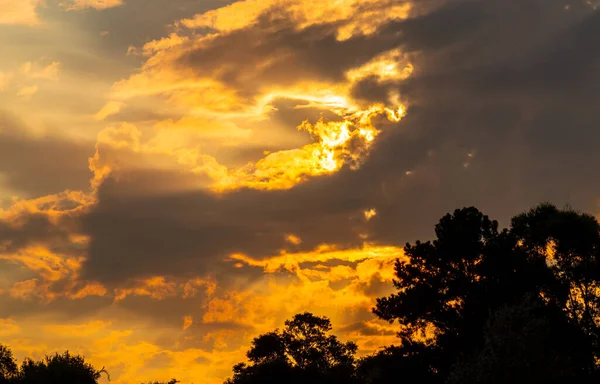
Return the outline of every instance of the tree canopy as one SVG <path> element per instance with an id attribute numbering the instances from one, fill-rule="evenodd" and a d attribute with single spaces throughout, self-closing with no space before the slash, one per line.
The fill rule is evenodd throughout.
<path id="1" fill-rule="evenodd" d="M 469 356 L 478 355 L 480 359 L 470 365 L 491 370 L 481 374 L 486 380 L 473 382 L 495 382 L 485 375 L 498 376 L 501 372 L 520 377 L 541 377 L 540 372 L 550 373 L 559 366 L 550 362 L 558 359 L 570 367 L 561 367 L 563 374 L 552 375 L 552 382 L 573 382 L 575 373 L 591 375 L 596 371 L 595 362 L 598 358 L 598 307 L 599 301 L 598 246 L 600 242 L 600 227 L 593 216 L 566 209 L 561 210 L 550 204 L 543 204 L 512 219 L 510 228 L 499 230 L 498 224 L 473 207 L 460 209 L 443 217 L 435 228 L 436 240 L 405 245 L 407 259 L 396 262 L 395 294 L 377 300 L 374 312 L 381 319 L 399 322 L 401 347 L 412 350 L 417 343 L 423 350 L 420 354 L 427 363 L 425 375 L 433 371 L 439 382 L 446 382 L 451 377 L 459 359 L 469 361 Z M 504 349 L 516 345 L 522 346 L 520 362 L 531 371 L 502 360 L 480 362 L 488 355 L 498 359 Z M 559 342 L 560 335 L 572 335 L 559 347 L 546 347 L 544 360 L 539 355 L 539 347 Z M 569 351 L 571 359 L 559 358 L 559 351 Z M 545 328 L 545 332 L 527 331 L 534 325 Z M 496 342 L 499 335 L 505 344 Z"/>
<path id="2" fill-rule="evenodd" d="M 260 336 L 253 340 L 251 349 L 246 353 L 251 364 L 241 363 L 234 367 L 234 375 L 226 384 L 263 383 L 304 383 L 309 380 L 318 383 L 351 383 L 356 381 L 355 372 L 355 360 L 354 356 L 357 350 L 357 345 L 351 342 L 343 343 L 334 335 L 329 334 L 332 328 L 330 320 L 325 317 L 319 317 L 309 313 L 302 313 L 285 322 L 285 328 L 281 331 L 277 330 Z"/>

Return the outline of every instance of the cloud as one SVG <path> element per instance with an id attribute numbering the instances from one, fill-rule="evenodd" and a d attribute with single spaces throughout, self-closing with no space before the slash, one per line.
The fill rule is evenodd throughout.
<path id="1" fill-rule="evenodd" d="M 41 0 L 3 0 L 0 5 L 2 12 L 0 12 L 0 24 L 12 24 L 35 25 L 39 23 L 39 19 L 36 10 Z"/>
<path id="2" fill-rule="evenodd" d="M 12 79 L 12 76 L 14 76 L 10 73 L 0 72 L 0 91 L 4 91 L 9 85 Z"/>
<path id="3" fill-rule="evenodd" d="M 154 277 L 140 282 L 139 286 L 132 288 L 118 288 L 115 292 L 115 300 L 117 301 L 122 300 L 129 295 L 144 296 L 149 296 L 154 299 L 158 300 L 162 300 L 169 297 L 175 296 L 176 292 L 176 285 L 173 283 L 167 283 L 163 277 Z"/>
<path id="4" fill-rule="evenodd" d="M 212 156 L 204 156 L 201 148 L 189 148 L 182 142 L 161 148 L 159 158 L 137 128 L 130 127 L 99 146 L 97 161 L 109 169 L 99 184 L 98 203 L 83 219 L 91 243 L 84 273 L 104 281 L 135 275 L 146 279 L 160 271 L 171 275 L 192 267 L 202 272 L 230 268 L 219 262 L 232 254 L 244 254 L 254 261 L 292 246 L 305 253 L 323 244 L 339 244 L 342 249 L 357 246 L 366 238 L 381 244 L 400 244 L 405 240 L 429 236 L 431 226 L 442 214 L 458 206 L 477 204 L 503 217 L 552 194 L 551 199 L 568 195 L 571 183 L 558 188 L 543 188 L 546 165 L 532 154 L 554 163 L 545 145 L 584 144 L 579 136 L 553 143 L 541 128 L 554 135 L 571 121 L 584 137 L 594 136 L 587 121 L 573 112 L 592 101 L 582 99 L 595 84 L 592 76 L 582 88 L 569 90 L 582 104 L 568 107 L 541 90 L 559 86 L 569 71 L 556 73 L 544 82 L 535 79 L 545 72 L 538 66 L 576 40 L 570 36 L 591 35 L 597 16 L 588 7 L 566 11 L 555 2 L 541 4 L 532 0 L 524 3 L 523 14 L 514 7 L 503 7 L 497 2 L 454 2 L 382 24 L 376 30 L 338 39 L 334 26 L 311 24 L 297 26 L 294 17 L 266 15 L 277 21 L 270 30 L 259 16 L 254 24 L 215 29 L 217 34 L 193 40 L 176 35 L 146 48 L 147 62 L 140 73 L 115 86 L 115 96 L 131 92 L 166 95 L 166 102 L 184 106 L 178 98 L 190 90 L 199 94 L 205 85 L 195 70 L 217 71 L 217 90 L 235 90 L 234 99 L 252 106 L 264 91 L 248 90 L 234 79 L 247 69 L 266 86 L 273 84 L 301 95 L 300 99 L 336 114 L 341 108 L 338 100 L 311 94 L 316 83 L 306 83 L 307 92 L 298 92 L 307 73 L 325 87 L 350 86 L 351 102 L 366 105 L 397 94 L 409 101 L 409 109 L 398 130 L 387 130 L 389 123 L 383 122 L 368 156 L 361 156 L 361 166 L 351 171 L 347 165 L 320 178 L 307 178 L 298 183 L 294 169 L 304 160 L 302 147 L 272 153 L 252 163 L 250 174 L 265 178 L 260 183 L 289 181 L 288 189 L 269 191 L 246 182 L 235 184 L 237 189 L 219 197 L 208 189 L 216 179 L 232 177 L 231 169 L 223 166 Z M 299 68 L 297 77 L 277 78 L 271 70 L 255 72 L 257 59 L 235 49 L 238 39 L 253 33 L 259 36 L 257 57 L 275 57 L 279 46 L 293 47 L 292 57 L 320 59 L 314 51 L 340 53 L 312 64 L 308 72 Z M 322 127 L 318 121 L 303 126 L 316 135 L 319 146 L 345 135 L 344 118 Z M 561 162 L 557 169 L 563 178 L 576 179 L 581 162 Z M 222 59 L 234 66 L 233 77 L 218 72 L 217 52 L 232 54 Z M 529 15 L 542 14 L 544 28 L 532 36 Z M 576 51 L 594 60 L 584 38 Z M 235 102 L 232 116 L 213 109 L 214 115 L 229 119 L 238 114 Z M 284 241 L 288 233 L 303 240 L 299 245 Z M 519 34 L 526 49 L 512 43 Z M 582 203 L 595 201 L 594 192 L 588 194 Z M 119 262 L 121 277 L 109 267 Z M 338 59 L 342 66 L 332 65 L 335 72 L 325 66 Z M 179 244 L 174 257 L 168 244 Z M 378 214 L 365 220 L 370 209 Z M 144 83 L 153 75 L 160 81 Z M 538 96 L 526 99 L 520 92 Z M 265 117 L 262 109 L 254 116 Z M 341 277 L 344 269 L 334 271 Z M 296 74 L 293 64 L 288 71 Z"/>
<path id="5" fill-rule="evenodd" d="M 117 114 L 125 107 L 125 103 L 120 102 L 116 101 L 109 101 L 94 115 L 94 119 L 101 121 L 105 119 L 110 116 Z"/>
<path id="6" fill-rule="evenodd" d="M 39 89 L 37 85 L 33 85 L 31 86 L 27 86 L 21 87 L 18 91 L 16 95 L 22 100 L 26 101 L 30 99 L 34 95 L 38 92 L 38 88 Z"/>
<path id="7" fill-rule="evenodd" d="M 237 168 L 225 168 L 218 157 L 194 156 L 203 163 L 197 170 L 212 173 L 212 188 L 221 191 L 243 188 L 266 189 L 288 189 L 315 176 L 332 174 L 343 167 L 357 168 L 367 155 L 380 130 L 373 122 L 381 116 L 398 123 L 407 110 L 399 94 L 391 92 L 381 100 L 363 103 L 351 97 L 353 84 L 367 77 L 389 82 L 404 81 L 411 75 L 410 63 L 394 47 L 392 36 L 383 38 L 376 32 L 387 21 L 407 18 L 412 7 L 407 3 L 344 3 L 344 10 L 334 14 L 329 8 L 310 7 L 303 2 L 263 4 L 258 8 L 251 2 L 242 2 L 197 16 L 194 21 L 186 20 L 181 24 L 193 28 L 205 26 L 205 21 L 215 19 L 215 34 L 192 36 L 172 32 L 168 37 L 150 42 L 136 52 L 148 57 L 140 73 L 113 85 L 113 100 L 130 100 L 146 95 L 166 98 L 172 104 L 189 110 L 189 114 L 205 116 L 231 122 L 237 119 L 267 120 L 274 110 L 274 104 L 285 99 L 295 102 L 294 108 L 312 108 L 333 112 L 336 120 L 296 121 L 297 129 L 307 132 L 314 142 L 303 146 L 267 153 L 264 157 Z M 357 15 L 380 20 L 367 30 L 348 29 L 348 23 Z M 244 24 L 227 26 L 230 15 L 258 11 L 257 19 L 243 17 Z M 344 28 L 353 32 L 340 41 L 337 28 L 342 21 L 346 23 Z M 260 133 L 252 132 L 251 139 Z M 405 61 L 402 67 L 397 60 Z"/>
<path id="8" fill-rule="evenodd" d="M 193 317 L 191 316 L 184 316 L 183 327 L 184 331 L 185 330 L 189 328 L 193 325 Z"/>
<path id="9" fill-rule="evenodd" d="M 220 32 L 230 32 L 247 28 L 260 22 L 261 17 L 270 13 L 284 13 L 293 23 L 296 27 L 301 29 L 321 24 L 340 24 L 337 28 L 338 38 L 342 40 L 347 39 L 357 34 L 371 34 L 381 26 L 393 20 L 404 19 L 408 17 L 412 8 L 412 3 L 407 1 L 396 1 L 392 0 L 378 1 L 369 0 L 365 1 L 352 0 L 335 3 L 321 3 L 317 4 L 302 0 L 283 1 L 279 0 L 260 1 L 256 0 L 243 0 L 221 8 L 196 15 L 194 18 L 182 20 L 182 24 L 189 28 L 210 28 Z"/>
<path id="10" fill-rule="evenodd" d="M 118 7 L 124 4 L 124 0 L 66 0 L 61 4 L 68 10 L 74 10 L 78 11 L 85 10 L 91 8 L 101 10 L 111 8 Z"/>
<path id="11" fill-rule="evenodd" d="M 21 75 L 34 79 L 54 80 L 55 81 L 59 79 L 59 76 L 61 63 L 57 61 L 54 61 L 47 65 L 43 66 L 41 63 L 28 61 L 22 64 L 19 71 Z"/>
<path id="12" fill-rule="evenodd" d="M 0 92 L 14 89 L 17 98 L 22 101 L 28 101 L 40 91 L 40 86 L 50 82 L 55 82 L 59 80 L 60 68 L 61 64 L 57 61 L 53 61 L 46 64 L 47 59 L 41 59 L 38 61 L 28 61 L 23 63 L 19 68 L 4 72 L 0 72 Z"/>
<path id="13" fill-rule="evenodd" d="M 0 172 L 3 176 L 0 185 L 4 188 L 12 192 L 11 196 L 16 196 L 27 199 L 58 193 L 66 189 L 75 190 L 86 190 L 88 186 L 91 175 L 87 162 L 88 157 L 93 154 L 93 143 L 79 142 L 59 137 L 34 135 L 29 133 L 33 128 L 22 123 L 15 117 L 7 113 L 0 111 Z"/>

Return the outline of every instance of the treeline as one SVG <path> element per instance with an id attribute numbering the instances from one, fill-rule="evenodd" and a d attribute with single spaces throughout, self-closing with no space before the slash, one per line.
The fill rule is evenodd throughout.
<path id="1" fill-rule="evenodd" d="M 327 383 L 370 384 L 398 383 L 453 384 L 547 384 L 591 383 L 600 381 L 600 227 L 594 216 L 545 204 L 513 218 L 509 228 L 503 229 L 475 208 L 460 209 L 443 217 L 435 227 L 436 240 L 405 245 L 405 258 L 397 260 L 395 267 L 395 294 L 377 299 L 372 313 L 379 318 L 398 325 L 398 343 L 369 356 L 357 359 L 357 345 L 352 342 L 343 342 L 331 333 L 332 326 L 329 319 L 308 313 L 299 314 L 286 322 L 284 328 L 254 338 L 247 354 L 247 362 L 236 365 L 226 384 L 323 384 Z M 95 384 L 104 370 L 95 370 L 80 357 L 67 354 L 51 356 L 40 362 L 26 360 L 19 369 L 8 349 L 2 347 L 0 361 L 0 383 L 36 383 Z"/>

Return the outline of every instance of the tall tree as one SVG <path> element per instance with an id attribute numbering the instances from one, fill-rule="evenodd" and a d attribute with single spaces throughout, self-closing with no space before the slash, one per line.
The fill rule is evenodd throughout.
<path id="1" fill-rule="evenodd" d="M 595 346 L 597 357 L 600 357 L 600 273 L 599 262 L 600 240 L 600 226 L 595 217 L 569 209 L 561 210 L 550 204 L 542 204 L 512 219 L 511 231 L 518 239 L 520 245 L 532 260 L 543 260 L 551 272 L 552 278 L 546 280 L 540 288 L 546 300 L 551 300 L 564 309 L 569 315 L 592 339 Z"/>
<path id="2" fill-rule="evenodd" d="M 470 356 L 484 346 L 484 329 L 489 316 L 500 308 L 518 304 L 528 293 L 543 299 L 545 304 L 563 310 L 591 337 L 597 334 L 596 323 L 598 319 L 597 278 L 598 223 L 593 217 L 568 210 L 560 210 L 550 205 L 542 205 L 513 219 L 510 230 L 499 231 L 497 222 L 491 220 L 473 207 L 461 209 L 443 217 L 435 228 L 436 240 L 423 243 L 407 244 L 405 248 L 406 259 L 397 261 L 395 285 L 397 293 L 378 299 L 374 311 L 377 316 L 388 321 L 398 321 L 400 325 L 401 350 L 421 344 L 424 356 L 440 380 L 447 377 L 456 357 Z"/>
<path id="3" fill-rule="evenodd" d="M 524 253 L 516 251 L 516 240 L 506 231 L 498 232 L 498 222 L 491 220 L 474 207 L 457 210 L 443 217 L 435 228 L 436 240 L 405 245 L 406 259 L 397 261 L 395 268 L 396 272 L 395 286 L 398 292 L 387 297 L 378 299 L 374 311 L 377 316 L 388 321 L 398 321 L 401 326 L 400 336 L 404 345 L 411 343 L 431 344 L 436 353 L 431 353 L 435 370 L 441 374 L 446 374 L 451 365 L 446 354 L 466 353 L 481 345 L 483 327 L 490 311 L 506 302 L 521 296 L 528 288 L 527 271 L 529 267 Z"/>
<path id="4" fill-rule="evenodd" d="M 340 342 L 336 336 L 329 334 L 332 328 L 330 320 L 325 317 L 319 317 L 309 313 L 296 314 L 293 319 L 286 321 L 283 331 L 276 330 L 258 337 L 253 340 L 251 349 L 247 353 L 250 364 L 240 363 L 234 367 L 234 376 L 225 383 L 232 384 L 271 383 L 304 383 L 309 381 L 315 383 L 351 383 L 355 381 L 355 354 L 358 346 L 351 342 L 346 343 Z"/>

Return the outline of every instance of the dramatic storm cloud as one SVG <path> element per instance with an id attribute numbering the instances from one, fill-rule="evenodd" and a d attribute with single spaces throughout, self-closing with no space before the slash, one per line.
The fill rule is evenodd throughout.
<path id="1" fill-rule="evenodd" d="M 73 347 L 108 368 L 115 383 L 133 383 L 167 376 L 195 382 L 221 383 L 256 334 L 278 327 L 289 315 L 306 310 L 331 317 L 341 336 L 355 339 L 365 354 L 393 341 L 396 329 L 369 314 L 375 298 L 390 292 L 394 259 L 401 257 L 404 242 L 430 238 L 436 219 L 452 209 L 473 204 L 505 224 L 511 215 L 543 200 L 598 213 L 600 155 L 595 145 L 600 141 L 600 52 L 597 48 L 600 20 L 597 2 L 578 0 L 343 0 L 332 2 L 293 0 L 191 1 L 187 0 L 43 1 L 0 1 L 0 41 L 3 53 L 0 65 L 0 263 L 0 333 L 19 356 Z"/>

